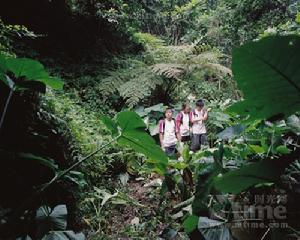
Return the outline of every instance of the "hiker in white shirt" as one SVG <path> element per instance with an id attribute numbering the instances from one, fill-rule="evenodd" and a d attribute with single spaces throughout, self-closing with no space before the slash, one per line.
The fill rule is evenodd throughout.
<path id="1" fill-rule="evenodd" d="M 177 140 L 178 136 L 177 134 L 178 132 L 176 126 L 175 121 L 172 116 L 173 116 L 173 112 L 171 108 L 167 108 L 165 111 L 165 119 L 161 120 L 159 123 L 159 129 L 160 143 L 162 148 L 166 153 L 169 157 L 175 154 L 176 146 L 178 139 Z"/>
<path id="2" fill-rule="evenodd" d="M 204 101 L 201 99 L 196 102 L 196 108 L 192 111 L 190 113 L 190 117 L 192 125 L 192 136 L 191 151 L 195 152 L 201 149 L 201 145 L 206 144 L 207 140 L 206 133 L 206 128 L 204 123 L 208 118 L 208 113 L 206 109 L 204 107 Z"/>
<path id="3" fill-rule="evenodd" d="M 183 103 L 185 104 L 182 104 L 182 110 L 177 114 L 176 119 L 176 125 L 180 142 L 186 142 L 190 141 L 190 125 L 191 125 L 190 121 L 190 117 L 189 112 L 190 114 L 190 108 L 188 104 L 187 103 Z"/>

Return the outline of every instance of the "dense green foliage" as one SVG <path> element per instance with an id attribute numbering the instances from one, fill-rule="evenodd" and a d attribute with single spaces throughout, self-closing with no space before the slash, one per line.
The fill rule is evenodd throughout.
<path id="1" fill-rule="evenodd" d="M 299 94 L 300 18 L 298 0 L 241 0 L 183 0 L 161 1 L 151 0 L 131 1 L 36 0 L 22 1 L 12 0 L 0 2 L 0 157 L 2 161 L 0 179 L 0 239 L 7 239 L 141 239 L 199 239 L 212 240 L 235 239 L 299 239 L 299 226 L 300 138 Z M 182 103 L 189 102 L 194 108 L 194 101 L 202 97 L 210 114 L 206 123 L 209 144 L 196 153 L 190 153 L 187 145 L 179 147 L 180 155 L 168 158 L 158 145 L 157 125 L 167 106 L 173 106 L 175 115 L 180 110 Z M 257 196 L 267 199 L 275 195 L 276 201 L 264 207 L 286 207 L 286 219 L 272 219 L 273 223 L 286 224 L 284 228 L 271 228 L 269 219 L 259 217 L 259 222 L 265 224 L 266 228 L 235 228 L 235 223 L 255 223 L 247 214 L 257 207 Z M 242 219 L 235 211 L 235 206 L 244 207 Z"/>

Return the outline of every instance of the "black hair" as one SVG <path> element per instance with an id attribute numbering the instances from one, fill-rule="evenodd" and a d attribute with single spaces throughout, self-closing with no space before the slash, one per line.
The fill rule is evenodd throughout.
<path id="1" fill-rule="evenodd" d="M 205 100 L 201 99 L 196 102 L 196 106 L 201 107 L 205 106 L 204 105 L 204 101 Z"/>
<path id="2" fill-rule="evenodd" d="M 182 106 L 182 110 L 184 110 L 188 105 L 188 103 L 183 103 Z"/>
<path id="3" fill-rule="evenodd" d="M 165 110 L 165 114 L 168 110 L 171 110 L 173 114 L 173 109 L 171 107 L 167 107 Z"/>

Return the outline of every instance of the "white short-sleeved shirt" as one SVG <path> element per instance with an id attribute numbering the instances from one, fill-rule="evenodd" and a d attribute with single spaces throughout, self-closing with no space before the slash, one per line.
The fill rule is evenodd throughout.
<path id="1" fill-rule="evenodd" d="M 192 133 L 195 134 L 205 134 L 206 132 L 206 128 L 204 122 L 205 121 L 198 121 L 194 123 L 193 122 L 192 129 Z M 196 108 L 192 113 L 192 119 L 196 119 L 200 117 L 200 116 L 203 117 L 205 112 L 205 110 L 198 111 Z"/>
<path id="2" fill-rule="evenodd" d="M 180 132 L 181 136 L 189 136 L 190 132 L 190 128 L 189 124 L 190 120 L 189 118 L 189 114 L 187 113 L 182 112 L 182 124 L 180 126 Z"/>
<path id="3" fill-rule="evenodd" d="M 168 120 L 166 119 L 161 121 L 164 121 L 160 123 L 160 133 L 162 133 L 164 134 L 163 139 L 163 143 L 165 147 L 167 147 L 171 146 L 176 145 L 177 141 L 176 134 L 175 122 L 172 118 L 172 120 Z M 163 123 L 164 125 L 164 130 L 163 127 Z"/>

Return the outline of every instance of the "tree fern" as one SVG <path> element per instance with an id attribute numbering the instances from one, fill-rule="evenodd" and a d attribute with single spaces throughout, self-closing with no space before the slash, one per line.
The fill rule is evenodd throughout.
<path id="1" fill-rule="evenodd" d="M 121 96 L 125 99 L 126 99 L 126 105 L 130 108 L 134 107 L 135 106 L 149 97 L 158 85 L 161 85 L 163 82 L 162 78 L 156 76 L 149 70 L 151 69 L 144 69 L 142 73 L 134 78 L 126 82 L 118 87 L 118 90 Z"/>
<path id="2" fill-rule="evenodd" d="M 169 63 L 158 63 L 152 66 L 153 71 L 157 74 L 170 78 L 178 79 L 185 74 L 191 73 L 196 70 L 209 70 L 215 72 L 221 76 L 231 75 L 231 70 L 228 68 L 220 64 L 220 58 L 223 56 L 218 51 L 211 49 L 202 49 L 196 48 L 192 44 L 187 46 L 173 46 L 171 49 L 174 51 L 170 53 Z"/>
<path id="3" fill-rule="evenodd" d="M 171 78 L 178 79 L 186 72 L 186 68 L 184 64 L 162 63 L 160 63 L 153 66 L 152 67 L 153 72 L 159 75 L 167 77 L 167 78 Z"/>
<path id="4" fill-rule="evenodd" d="M 207 45 L 200 45 L 197 43 L 192 45 L 170 46 L 161 46 L 146 50 L 149 51 L 143 55 L 145 59 L 129 59 L 121 64 L 122 68 L 109 72 L 109 76 L 103 79 L 99 79 L 98 89 L 105 101 L 110 100 L 115 93 L 124 100 L 126 107 L 131 108 L 141 103 L 145 103 L 156 94 L 158 94 L 158 90 L 164 94 L 173 94 L 177 85 L 189 80 L 186 76 L 198 71 L 206 71 L 220 79 L 227 75 L 231 75 L 231 70 L 225 66 L 220 64 L 220 60 L 224 55 Z"/>

